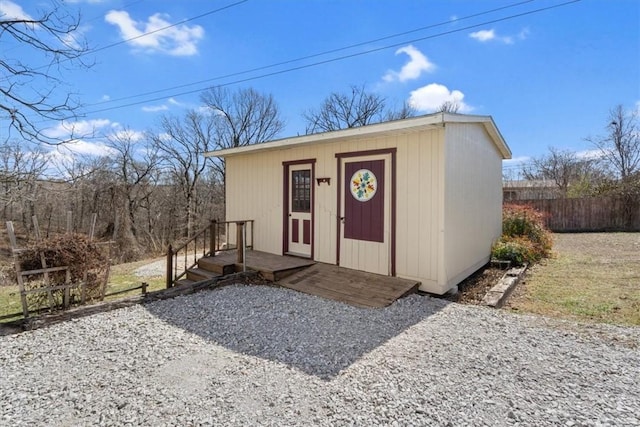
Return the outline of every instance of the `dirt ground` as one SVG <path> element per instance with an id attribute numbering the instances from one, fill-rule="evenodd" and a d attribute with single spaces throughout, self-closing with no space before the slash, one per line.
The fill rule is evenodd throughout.
<path id="1" fill-rule="evenodd" d="M 500 278 L 505 274 L 505 270 L 491 267 L 487 265 L 465 280 L 458 285 L 459 293 L 445 296 L 445 299 L 462 304 L 469 304 L 476 305 L 480 304 L 487 291 L 497 284 Z"/>

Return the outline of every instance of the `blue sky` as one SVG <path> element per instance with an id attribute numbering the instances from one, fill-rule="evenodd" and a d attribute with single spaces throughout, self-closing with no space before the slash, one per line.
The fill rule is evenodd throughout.
<path id="1" fill-rule="evenodd" d="M 368 0 L 256 0 L 194 1 L 158 0 L 66 0 L 67 8 L 82 15 L 81 32 L 92 49 L 99 49 L 85 58 L 95 64 L 89 69 L 63 70 L 63 78 L 84 104 L 85 118 L 75 126 L 110 132 L 126 128 L 139 133 L 155 126 L 162 114 L 183 114 L 187 108 L 199 108 L 199 92 L 212 84 L 228 84 L 230 88 L 250 87 L 273 95 L 287 124 L 281 138 L 304 133 L 303 112 L 320 104 L 329 93 L 347 91 L 351 85 L 366 85 L 368 90 L 386 97 L 390 106 L 410 102 L 424 115 L 447 100 L 456 100 L 468 114 L 492 115 L 512 150 L 515 159 L 506 166 L 544 154 L 550 146 L 583 152 L 593 149 L 583 138 L 603 133 L 609 109 L 619 104 L 634 110 L 640 101 L 640 2 L 636 0 L 585 0 L 563 5 L 567 0 L 536 0 L 525 2 L 514 0 Z M 0 13 L 36 15 L 49 1 L 0 0 Z M 78 152 L 100 152 L 101 144 L 99 140 L 77 142 Z M 246 71 L 342 48 L 337 52 L 258 71 Z M 144 33 L 186 20 L 190 21 L 144 36 Z M 20 59 L 40 66 L 44 59 L 35 57 Z M 51 132 L 65 133 L 55 123 Z M 310 65 L 300 70 L 286 71 L 291 68 Z M 334 60 L 317 66 L 312 64 L 327 60 Z M 534 10 L 558 6 L 538 13 Z M 503 10 L 481 14 L 499 7 Z"/>

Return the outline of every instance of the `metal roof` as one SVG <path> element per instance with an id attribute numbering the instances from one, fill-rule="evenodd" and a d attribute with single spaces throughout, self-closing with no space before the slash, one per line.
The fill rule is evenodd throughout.
<path id="1" fill-rule="evenodd" d="M 210 151 L 205 153 L 205 157 L 225 157 L 271 150 L 293 148 L 298 146 L 332 142 L 338 140 L 377 136 L 389 133 L 396 133 L 413 132 L 437 126 L 442 126 L 447 123 L 477 123 L 482 124 L 504 159 L 511 159 L 511 151 L 505 141 L 491 116 L 473 115 L 440 112 L 433 114 L 351 128 L 328 132 L 292 137 L 246 146 Z"/>

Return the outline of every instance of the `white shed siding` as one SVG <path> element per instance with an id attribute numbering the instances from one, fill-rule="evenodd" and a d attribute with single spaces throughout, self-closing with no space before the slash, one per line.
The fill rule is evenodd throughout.
<path id="1" fill-rule="evenodd" d="M 438 283 L 438 248 L 440 237 L 440 223 L 442 211 L 439 202 L 443 190 L 442 179 L 443 169 L 440 161 L 444 152 L 444 132 L 442 128 L 398 136 L 397 169 L 397 210 L 396 275 L 402 277 L 421 280 L 423 290 L 430 290 Z"/>
<path id="2" fill-rule="evenodd" d="M 447 282 L 441 282 L 443 292 L 454 286 L 489 260 L 491 244 L 501 235 L 501 207 L 502 203 L 501 184 L 501 164 L 502 158 L 483 127 L 475 124 L 446 124 L 445 162 L 447 166 L 445 176 L 444 227 L 445 235 L 443 256 Z"/>
<path id="3" fill-rule="evenodd" d="M 390 134 L 366 139 L 353 139 L 331 143 L 254 153 L 241 154 L 227 157 L 227 207 L 226 216 L 228 220 L 243 219 L 254 219 L 254 243 L 256 249 L 277 254 L 282 253 L 283 177 L 283 162 L 305 159 L 315 159 L 315 178 L 326 177 L 331 179 L 330 185 L 314 183 L 314 260 L 335 264 L 337 247 L 337 186 L 343 184 L 337 182 L 337 162 L 335 154 L 340 153 L 396 148 L 396 269 L 396 276 L 418 279 L 423 283 L 423 289 L 432 291 L 438 280 L 439 247 L 441 238 L 443 178 L 444 131 L 441 127 L 426 131 Z"/>
<path id="4" fill-rule="evenodd" d="M 230 157 L 226 159 L 226 220 L 254 220 L 254 246 L 264 251 L 275 253 L 281 253 L 282 237 L 274 238 L 276 236 L 282 236 L 282 203 L 281 205 L 283 181 L 282 166 L 274 168 L 264 156 L 257 156 Z M 231 235 L 230 241 L 235 242 L 235 236 Z M 280 222 L 275 222 L 274 218 L 280 218 Z"/>
<path id="5" fill-rule="evenodd" d="M 330 178 L 330 185 L 313 182 L 314 200 L 314 260 L 335 265 L 338 244 L 337 233 L 337 188 L 345 184 L 337 181 L 337 163 L 336 154 L 396 148 L 396 276 L 421 280 L 421 290 L 443 294 L 488 260 L 492 243 L 501 234 L 501 164 L 502 156 L 482 123 L 449 122 L 419 129 L 401 130 L 379 134 L 351 135 L 347 138 L 278 147 L 263 151 L 230 153 L 227 157 L 227 220 L 254 219 L 254 248 L 281 255 L 283 234 L 283 162 L 315 158 L 315 178 Z"/>

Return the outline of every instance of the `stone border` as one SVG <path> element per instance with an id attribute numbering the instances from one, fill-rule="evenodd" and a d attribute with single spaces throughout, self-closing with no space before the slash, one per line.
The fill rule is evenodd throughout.
<path id="1" fill-rule="evenodd" d="M 488 291 L 482 299 L 481 304 L 484 305 L 495 308 L 500 308 L 505 304 L 515 287 L 521 280 L 527 268 L 526 263 L 523 267 L 518 267 L 510 268 L 498 282 L 497 284 Z"/>

